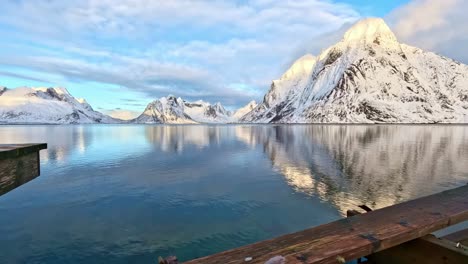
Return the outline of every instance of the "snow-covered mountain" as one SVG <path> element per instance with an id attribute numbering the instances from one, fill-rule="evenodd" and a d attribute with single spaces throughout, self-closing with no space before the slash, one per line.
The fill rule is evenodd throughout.
<path id="1" fill-rule="evenodd" d="M 264 98 L 263 102 L 252 111 L 240 119 L 242 122 L 275 123 L 385 123 L 468 123 L 468 66 L 442 56 L 400 43 L 382 19 L 370 18 L 359 22 L 348 30 L 341 41 L 325 50 L 316 57 L 308 55 L 301 58 L 278 80 L 273 81 L 271 88 Z"/>
<path id="2" fill-rule="evenodd" d="M 149 104 L 141 115 L 132 121 L 135 123 L 157 123 L 180 124 L 209 123 L 227 123 L 231 121 L 231 113 L 228 111 L 219 103 L 212 105 L 211 104 L 200 100 L 195 102 L 184 101 L 181 97 L 177 98 L 175 96 L 169 95 L 169 96 L 158 99 Z"/>
<path id="3" fill-rule="evenodd" d="M 35 87 L 31 88 L 27 87 L 21 87 L 13 89 L 8 89 L 4 87 L 0 87 L 0 123 L 29 123 L 62 124 L 93 123 L 114 123 L 119 121 L 94 110 L 84 99 L 75 99 L 65 88 L 55 87 L 57 88 Z"/>

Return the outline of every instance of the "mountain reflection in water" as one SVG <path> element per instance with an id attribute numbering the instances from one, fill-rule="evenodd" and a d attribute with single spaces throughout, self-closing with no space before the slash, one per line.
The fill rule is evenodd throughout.
<path id="1" fill-rule="evenodd" d="M 151 262 L 159 255 L 176 254 L 183 260 L 209 254 L 328 222 L 343 216 L 347 210 L 363 203 L 375 209 L 466 184 L 468 180 L 468 126 L 404 125 L 184 125 L 175 126 L 154 125 L 87 125 L 83 126 L 0 126 L 0 143 L 48 142 L 48 149 L 41 152 L 42 176 L 0 197 L 0 258 L 7 263 L 37 262 L 58 263 L 106 263 Z"/>
<path id="2" fill-rule="evenodd" d="M 272 167 L 283 175 L 286 183 L 296 191 L 309 195 L 315 195 L 328 202 L 333 203 L 345 216 L 346 210 L 364 204 L 376 208 L 380 208 L 462 184 L 468 180 L 468 127 L 464 126 L 356 125 L 259 125 L 245 126 L 162 126 L 146 127 L 147 139 L 164 151 L 182 152 L 185 145 L 193 145 L 201 148 L 217 144 L 225 138 L 234 137 L 254 148 L 260 145 L 265 154 L 271 161 Z"/>

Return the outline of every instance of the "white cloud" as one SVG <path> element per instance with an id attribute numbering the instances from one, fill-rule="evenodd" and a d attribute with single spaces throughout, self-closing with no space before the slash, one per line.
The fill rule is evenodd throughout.
<path id="1" fill-rule="evenodd" d="M 397 9 L 390 14 L 388 18 L 395 33 L 400 41 L 428 50 L 433 51 L 468 64 L 468 31 L 466 11 L 468 8 L 468 1 L 460 0 L 414 0 L 409 3 Z"/>
<path id="2" fill-rule="evenodd" d="M 297 50 L 315 43 L 314 38 L 325 32 L 333 31 L 345 23 L 358 19 L 359 15 L 351 6 L 333 1 L 285 1 L 255 0 L 238 2 L 234 1 L 197 1 L 99 0 L 65 1 L 54 0 L 18 1 L 8 0 L 0 2 L 0 8 L 7 16 L 0 16 L 0 33 L 17 41 L 14 48 L 9 44 L 0 44 L 0 62 L 60 76 L 73 81 L 91 81 L 115 84 L 146 93 L 151 99 L 170 93 L 194 99 L 200 98 L 210 101 L 221 101 L 226 104 L 243 105 L 252 98 L 260 99 L 269 87 L 269 82 L 279 76 L 286 65 L 298 56 Z M 244 87 L 250 87 L 250 91 L 233 89 L 232 83 L 240 84 Z M 16 29 L 2 32 L 2 25 Z"/>
<path id="3" fill-rule="evenodd" d="M 151 28 L 152 31 L 161 27 L 184 25 L 203 27 L 225 25 L 231 30 L 240 30 L 256 33 L 260 31 L 271 30 L 282 32 L 293 31 L 314 24 L 330 29 L 339 25 L 344 22 L 359 16 L 350 6 L 329 1 L 310 0 L 306 1 L 274 1 L 254 0 L 241 3 L 234 1 L 193 1 L 189 0 L 167 1 L 127 0 L 92 0 L 74 1 L 46 0 L 26 1 L 22 0 L 16 1 L 2 1 L 2 11 L 12 15 L 0 17 L 1 21 L 20 26 L 29 31 L 39 31 L 43 33 L 51 32 L 63 33 L 69 30 L 75 34 L 77 30 L 84 29 L 107 34 L 134 33 L 139 30 Z"/>

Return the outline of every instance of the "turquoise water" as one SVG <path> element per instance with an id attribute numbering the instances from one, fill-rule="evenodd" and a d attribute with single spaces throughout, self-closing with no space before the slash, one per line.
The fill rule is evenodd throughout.
<path id="1" fill-rule="evenodd" d="M 261 125 L 187 126 L 106 125 L 89 125 L 85 126 L 0 126 L 0 143 L 48 142 L 49 148 L 41 153 L 42 176 L 0 197 L 0 263 L 155 263 L 158 256 L 176 255 L 183 261 L 325 223 L 342 217 L 346 210 L 361 204 L 379 208 L 468 183 L 468 126 L 382 126 L 294 125 L 285 126 Z"/>

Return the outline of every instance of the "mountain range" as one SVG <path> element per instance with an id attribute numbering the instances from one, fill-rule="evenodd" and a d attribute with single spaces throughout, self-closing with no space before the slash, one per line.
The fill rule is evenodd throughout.
<path id="1" fill-rule="evenodd" d="M 260 105 L 253 102 L 234 112 L 227 111 L 220 103 L 212 104 L 203 101 L 189 102 L 171 95 L 151 102 L 140 116 L 128 122 L 135 123 L 295 123 L 468 123 L 468 66 L 445 57 L 398 42 L 397 38 L 381 18 L 370 18 L 359 21 L 347 31 L 341 41 L 324 50 L 316 56 L 307 54 L 298 59 L 278 80 L 274 80 Z M 12 90 L 0 87 L 0 123 L 107 123 L 122 122 L 95 111 L 83 100 L 74 99 L 64 88 L 17 88 Z"/>
<path id="2" fill-rule="evenodd" d="M 170 94 L 169 96 L 158 99 L 150 103 L 146 108 L 142 114 L 130 122 L 135 123 L 159 123 L 182 124 L 209 123 L 225 123 L 238 121 L 235 118 L 236 115 L 226 110 L 220 103 L 212 104 L 200 100 L 195 102 L 190 102 L 186 101 L 181 98 L 177 98 Z"/>
<path id="3" fill-rule="evenodd" d="M 9 89 L 5 87 L 0 87 L 0 123 L 7 123 L 24 124 L 28 123 L 47 124 L 69 124 L 92 123 L 116 123 L 120 121 L 96 111 L 83 99 L 74 98 L 65 88 L 55 88 L 37 87 L 33 88 L 25 87 L 21 87 L 13 89 Z"/>

